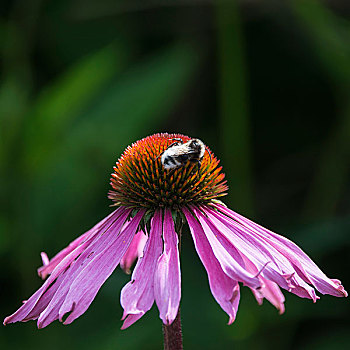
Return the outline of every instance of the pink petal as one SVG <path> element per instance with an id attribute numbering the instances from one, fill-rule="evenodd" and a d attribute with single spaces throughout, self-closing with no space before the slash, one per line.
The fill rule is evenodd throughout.
<path id="1" fill-rule="evenodd" d="M 131 281 L 126 285 L 124 287 L 121 292 L 121 304 L 124 310 L 123 319 L 125 319 L 124 323 L 121 329 L 125 329 L 135 322 L 152 307 L 154 300 L 154 275 L 158 259 L 162 251 L 162 241 L 161 237 L 162 231 L 162 211 L 158 209 L 155 213 L 151 223 L 151 231 L 145 247 L 143 257 L 139 259 L 133 272 Z"/>
<path id="2" fill-rule="evenodd" d="M 175 231 L 171 211 L 166 208 L 164 215 L 163 233 L 164 249 L 162 254 L 158 260 L 157 267 L 155 272 L 154 287 L 155 300 L 160 312 L 160 317 L 163 321 L 163 323 L 169 325 L 173 322 L 177 315 L 181 296 L 181 288 L 180 263 L 178 245 L 178 237 Z"/>
<path id="3" fill-rule="evenodd" d="M 223 239 L 221 240 L 218 239 L 218 231 L 214 232 L 213 229 L 216 230 L 216 227 L 209 227 L 208 223 L 205 219 L 205 217 L 200 211 L 193 207 L 191 209 L 199 220 L 202 228 L 208 241 L 215 256 L 219 262 L 224 272 L 230 277 L 234 280 L 240 282 L 244 282 L 248 286 L 255 288 L 260 287 L 260 283 L 258 277 L 248 272 L 245 268 L 242 258 L 235 248 L 231 245 L 228 250 L 229 241 Z M 186 216 L 187 220 L 192 216 L 186 211 L 184 211 Z M 192 223 L 193 221 L 192 217 L 191 219 Z"/>
<path id="4" fill-rule="evenodd" d="M 145 312 L 140 312 L 136 314 L 130 314 L 126 315 L 125 312 L 122 319 L 125 319 L 123 324 L 121 328 L 123 330 L 127 328 L 133 324 L 137 321 L 143 316 Z M 153 305 L 153 302 L 152 303 Z"/>
<path id="5" fill-rule="evenodd" d="M 70 314 L 64 322 L 64 324 L 69 324 L 85 312 L 95 297 L 99 289 L 115 268 L 128 247 L 143 215 L 145 211 L 139 211 L 129 224 L 121 230 L 125 220 L 129 213 L 128 211 L 123 215 L 98 237 L 94 244 L 88 247 L 67 272 L 66 278 L 63 282 L 48 306 L 38 319 L 38 328 L 44 327 L 56 319 L 62 321 L 65 314 L 70 312 Z"/>
<path id="6" fill-rule="evenodd" d="M 52 300 L 57 300 L 56 293 L 59 287 L 61 287 L 62 283 L 65 279 L 68 271 L 75 265 L 77 257 L 82 263 L 82 259 L 87 257 L 90 253 L 86 254 L 85 253 L 93 241 L 87 241 L 78 246 L 61 260 L 54 269 L 49 277 L 39 289 L 13 314 L 4 320 L 4 324 L 27 320 L 27 319 L 34 319 L 38 317 Z M 122 208 L 116 210 L 111 218 L 111 221 L 122 220 L 122 217 L 126 218 L 130 211 Z M 104 236 L 103 233 L 100 237 Z"/>
<path id="7" fill-rule="evenodd" d="M 344 289 L 339 280 L 329 279 L 307 255 L 294 243 L 286 238 L 275 233 L 238 214 L 222 205 L 217 204 L 216 207 L 223 213 L 228 216 L 236 222 L 264 241 L 278 251 L 282 255 L 288 259 L 293 266 L 299 278 L 303 279 L 306 282 L 312 284 L 323 294 L 328 294 L 340 297 L 347 296 L 347 293 Z"/>
<path id="8" fill-rule="evenodd" d="M 280 289 L 277 284 L 261 277 L 263 284 L 262 290 L 261 292 L 264 297 L 273 305 L 274 305 L 281 315 L 282 314 L 283 314 L 285 310 L 284 303 L 285 299 Z"/>
<path id="9" fill-rule="evenodd" d="M 276 307 L 280 314 L 283 314 L 285 309 L 284 304 L 285 299 L 280 289 L 277 284 L 266 279 L 260 275 L 259 278 L 261 282 L 261 289 L 251 289 L 251 290 L 260 306 L 263 302 L 263 298 L 266 298 L 270 303 Z M 252 273 L 256 273 L 257 271 L 256 267 L 247 259 L 245 259 L 246 266 L 248 270 Z"/>
<path id="10" fill-rule="evenodd" d="M 64 280 L 66 271 L 64 271 L 64 272 L 60 274 L 56 281 L 52 284 L 40 298 L 33 309 L 32 310 L 22 321 L 24 322 L 37 319 L 40 315 L 46 308 L 55 294 L 57 290 L 62 282 Z"/>
<path id="11" fill-rule="evenodd" d="M 257 271 L 261 271 L 261 275 L 284 288 L 302 297 L 311 298 L 314 302 L 318 299 L 313 288 L 308 285 L 304 280 L 297 275 L 294 267 L 288 259 L 272 246 L 264 240 L 252 233 L 223 214 L 209 208 L 205 208 L 206 216 L 202 216 L 200 220 L 205 221 L 221 242 L 223 236 L 235 247 L 238 249 L 245 261 L 249 261 L 255 267 Z M 224 244 L 227 250 L 232 249 L 229 244 Z"/>
<path id="12" fill-rule="evenodd" d="M 47 256 L 45 253 L 41 253 L 42 258 L 43 262 L 43 266 L 38 269 L 38 274 L 41 278 L 45 279 L 54 269 L 62 260 L 64 258 L 80 245 L 85 242 L 91 239 L 96 233 L 100 231 L 102 227 L 106 227 L 120 211 L 120 209 L 117 209 L 101 221 L 88 231 L 83 234 L 76 239 L 72 242 L 65 248 L 57 254 L 49 261 L 47 261 Z"/>
<path id="13" fill-rule="evenodd" d="M 47 266 L 49 263 L 49 259 L 46 253 L 45 252 L 41 252 L 41 256 L 43 264 L 43 266 Z"/>
<path id="14" fill-rule="evenodd" d="M 69 324 L 86 311 L 86 310 L 94 299 L 101 286 L 112 273 L 127 250 L 134 236 L 140 222 L 144 214 L 144 210 L 140 210 L 131 221 L 128 226 L 124 228 L 113 243 L 106 249 L 93 259 L 91 261 L 78 276 L 74 281 L 70 288 L 69 292 L 59 312 L 61 320 L 64 314 L 73 310 L 64 323 L 65 324 Z"/>
<path id="15" fill-rule="evenodd" d="M 147 236 L 141 231 L 139 231 L 134 237 L 127 251 L 121 260 L 120 265 L 121 268 L 128 274 L 130 274 L 130 270 L 133 264 L 136 259 L 142 256 L 145 245 L 147 240 Z"/>
<path id="16" fill-rule="evenodd" d="M 82 254 L 75 260 L 72 263 L 66 274 L 64 279 L 47 307 L 40 315 L 38 319 L 38 328 L 42 328 L 45 327 L 52 322 L 60 318 L 59 311 L 75 278 L 93 258 L 106 248 L 110 242 L 113 242 L 113 238 L 117 237 L 127 218 L 131 211 L 123 209 L 118 217 L 106 228 L 105 227 L 101 228 L 101 232 L 98 232 L 91 241 L 86 241 L 76 248 L 71 254 L 83 248 Z"/>
<path id="17" fill-rule="evenodd" d="M 218 260 L 215 256 L 212 248 L 201 226 L 198 222 L 186 208 L 182 208 L 188 222 L 196 250 L 207 272 L 211 292 L 218 303 L 229 316 L 229 324 L 231 324 L 235 319 L 238 307 L 240 297 L 239 288 L 237 281 L 229 277 L 223 270 Z"/>

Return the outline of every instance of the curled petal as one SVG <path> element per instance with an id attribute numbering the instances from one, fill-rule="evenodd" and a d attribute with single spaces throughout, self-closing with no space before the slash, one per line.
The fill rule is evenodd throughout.
<path id="1" fill-rule="evenodd" d="M 141 311 L 136 314 L 125 314 L 125 311 L 123 314 L 122 320 L 124 320 L 124 322 L 121 328 L 123 330 L 127 328 L 133 324 L 137 321 L 143 316 L 145 312 Z"/>
<path id="2" fill-rule="evenodd" d="M 228 276 L 224 271 L 215 255 L 203 229 L 199 223 L 185 207 L 183 210 L 190 228 L 191 233 L 195 246 L 197 252 L 207 272 L 211 291 L 215 299 L 222 308 L 229 316 L 229 325 L 235 320 L 239 302 L 240 296 L 239 286 L 237 281 Z"/>
<path id="3" fill-rule="evenodd" d="M 41 252 L 41 256 L 43 264 L 43 266 L 47 266 L 49 263 L 49 259 L 46 253 L 45 252 Z"/>
<path id="4" fill-rule="evenodd" d="M 85 267 L 75 279 L 71 286 L 62 306 L 59 311 L 60 321 L 66 313 L 71 312 L 63 324 L 69 324 L 86 311 L 89 306 L 94 299 L 101 286 L 112 273 L 119 263 L 122 257 L 127 250 L 134 236 L 138 226 L 144 214 L 144 211 L 140 210 L 131 221 L 120 233 L 112 242 L 108 244 L 107 248 L 93 258 Z"/>
<path id="5" fill-rule="evenodd" d="M 162 318 L 163 323 L 168 325 L 172 323 L 177 316 L 181 295 L 180 258 L 179 260 L 178 237 L 175 231 L 171 211 L 167 208 L 164 214 L 163 233 L 164 249 L 162 254 L 159 258 L 157 264 L 154 281 L 154 288 L 155 300 L 159 310 L 161 320 Z"/>
<path id="6" fill-rule="evenodd" d="M 284 303 L 285 299 L 280 289 L 277 284 L 266 279 L 265 280 L 262 276 L 262 280 L 263 286 L 262 291 L 261 291 L 263 295 L 270 303 L 276 307 L 280 314 L 283 314 L 285 310 Z"/>
<path id="7" fill-rule="evenodd" d="M 124 287 L 121 292 L 121 304 L 124 310 L 124 313 L 122 319 L 125 320 L 121 328 L 124 329 L 128 327 L 138 320 L 145 313 L 152 307 L 154 300 L 154 275 L 158 259 L 162 251 L 162 241 L 161 237 L 162 233 L 162 210 L 156 210 L 151 223 L 151 230 L 144 251 L 143 257 L 139 259 L 133 272 L 131 281 L 126 285 Z"/>
<path id="8" fill-rule="evenodd" d="M 59 308 L 62 304 L 73 281 L 74 277 L 88 264 L 90 260 L 103 251 L 107 241 L 116 231 L 120 230 L 131 210 L 122 208 L 118 208 L 107 221 L 103 220 L 103 222 L 109 222 L 108 226 L 100 225 L 100 231 L 95 232 L 92 238 L 84 241 L 69 253 L 63 256 L 61 261 L 59 261 L 48 278 L 40 288 L 13 314 L 4 320 L 4 324 L 39 318 L 38 326 L 43 327 L 50 323 L 54 320 L 59 318 Z"/>
<path id="9" fill-rule="evenodd" d="M 130 271 L 131 267 L 136 259 L 142 256 L 145 245 L 147 240 L 147 236 L 141 231 L 139 231 L 134 237 L 127 251 L 121 260 L 120 265 L 121 268 L 128 274 L 130 274 Z"/>
<path id="10" fill-rule="evenodd" d="M 279 311 L 279 314 L 283 314 L 285 310 L 284 303 L 285 299 L 280 289 L 277 284 L 266 279 L 262 277 L 260 277 L 262 285 L 261 289 L 257 290 L 251 289 L 257 301 L 261 306 L 264 297 L 265 298 Z"/>
<path id="11" fill-rule="evenodd" d="M 259 279 L 261 283 L 261 288 L 257 289 L 250 288 L 260 306 L 262 303 L 265 297 L 270 303 L 276 307 L 280 314 L 283 314 L 285 309 L 284 304 L 285 299 L 278 285 L 277 284 L 266 279 L 260 275 Z M 244 260 L 247 268 L 250 272 L 254 273 L 258 272 L 256 268 L 249 260 L 245 258 Z"/>
<path id="12" fill-rule="evenodd" d="M 259 225 L 229 209 L 220 204 L 216 204 L 217 209 L 231 219 L 231 221 L 234 225 L 242 227 L 250 232 L 251 236 L 255 236 L 257 240 L 262 240 L 272 249 L 279 252 L 279 254 L 287 259 L 293 267 L 295 274 L 291 279 L 291 282 L 297 283 L 292 291 L 301 296 L 312 293 L 310 290 L 306 291 L 305 285 L 308 283 L 313 285 L 323 294 L 329 294 L 335 296 L 342 297 L 347 296 L 347 293 L 339 280 L 328 278 L 310 258 L 294 243 L 286 238 L 275 233 Z"/>
<path id="13" fill-rule="evenodd" d="M 193 211 L 200 222 L 200 227 L 204 232 L 206 237 L 215 256 L 226 274 L 233 279 L 239 282 L 244 282 L 248 286 L 254 288 L 258 288 L 260 284 L 258 277 L 247 271 L 243 263 L 242 258 L 237 251 L 232 245 L 229 248 L 229 242 L 224 239 L 218 240 L 218 232 L 215 227 L 211 226 L 211 228 L 205 220 L 205 216 L 198 210 L 192 207 Z M 190 226 L 194 224 L 194 222 L 187 210 L 184 210 L 188 222 Z"/>
<path id="14" fill-rule="evenodd" d="M 223 214 L 209 208 L 206 212 L 207 216 L 204 218 L 220 238 L 223 234 L 239 251 L 241 256 L 252 264 L 261 272 L 261 276 L 277 284 L 281 287 L 301 297 L 313 299 L 314 303 L 318 299 L 313 288 L 308 285 L 296 272 L 294 265 L 282 254 L 273 246 L 260 237 L 256 235 L 243 226 L 238 224 Z"/>
<path id="15" fill-rule="evenodd" d="M 89 243 L 89 244 L 67 270 L 64 279 L 58 288 L 55 294 L 46 308 L 40 315 L 38 319 L 38 328 L 43 328 L 52 322 L 58 319 L 61 321 L 64 314 L 60 314 L 60 309 L 65 300 L 66 297 L 70 290 L 71 286 L 75 279 L 85 267 L 89 264 L 91 260 L 103 253 L 105 249 L 108 249 L 109 244 L 113 243 L 113 238 L 117 237 L 124 223 L 130 212 L 131 211 L 123 211 L 116 221 L 115 219 L 112 224 L 105 230 L 98 233 L 93 241 Z M 83 244 L 76 248 L 75 251 L 85 245 Z"/>

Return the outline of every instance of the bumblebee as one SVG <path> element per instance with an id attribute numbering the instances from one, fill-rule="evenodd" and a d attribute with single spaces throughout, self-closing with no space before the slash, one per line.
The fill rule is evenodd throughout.
<path id="1" fill-rule="evenodd" d="M 165 170 L 175 169 L 179 167 L 183 166 L 188 162 L 197 163 L 199 168 L 202 160 L 206 151 L 207 151 L 211 160 L 211 155 L 202 141 L 198 139 L 192 139 L 185 143 L 180 138 L 176 138 L 174 142 L 163 151 L 157 158 L 161 157 L 161 162 Z"/>

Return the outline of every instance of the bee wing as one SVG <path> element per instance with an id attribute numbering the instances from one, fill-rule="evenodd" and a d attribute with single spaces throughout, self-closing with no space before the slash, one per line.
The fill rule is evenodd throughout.
<path id="1" fill-rule="evenodd" d="M 173 157 L 176 161 L 180 163 L 184 163 L 188 160 L 193 158 L 192 155 L 198 153 L 198 152 L 191 150 L 182 148 L 181 150 L 179 149 L 177 153 L 173 155 Z"/>

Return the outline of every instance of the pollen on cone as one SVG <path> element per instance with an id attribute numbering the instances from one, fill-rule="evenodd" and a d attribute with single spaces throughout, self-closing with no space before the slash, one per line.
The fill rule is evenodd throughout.
<path id="1" fill-rule="evenodd" d="M 109 192 L 109 198 L 114 201 L 116 205 L 122 205 L 131 208 L 137 208 L 141 207 L 148 208 L 166 207 L 177 208 L 190 204 L 207 204 L 213 199 L 225 195 L 228 189 L 225 178 L 218 160 L 208 148 L 204 155 L 200 165 L 188 162 L 173 170 L 166 170 L 161 162 L 161 153 L 174 143 L 174 139 L 181 139 L 184 143 L 190 140 L 190 137 L 179 134 L 160 133 L 147 137 L 136 142 L 127 148 L 117 162 L 111 177 L 111 185 L 114 189 Z"/>

